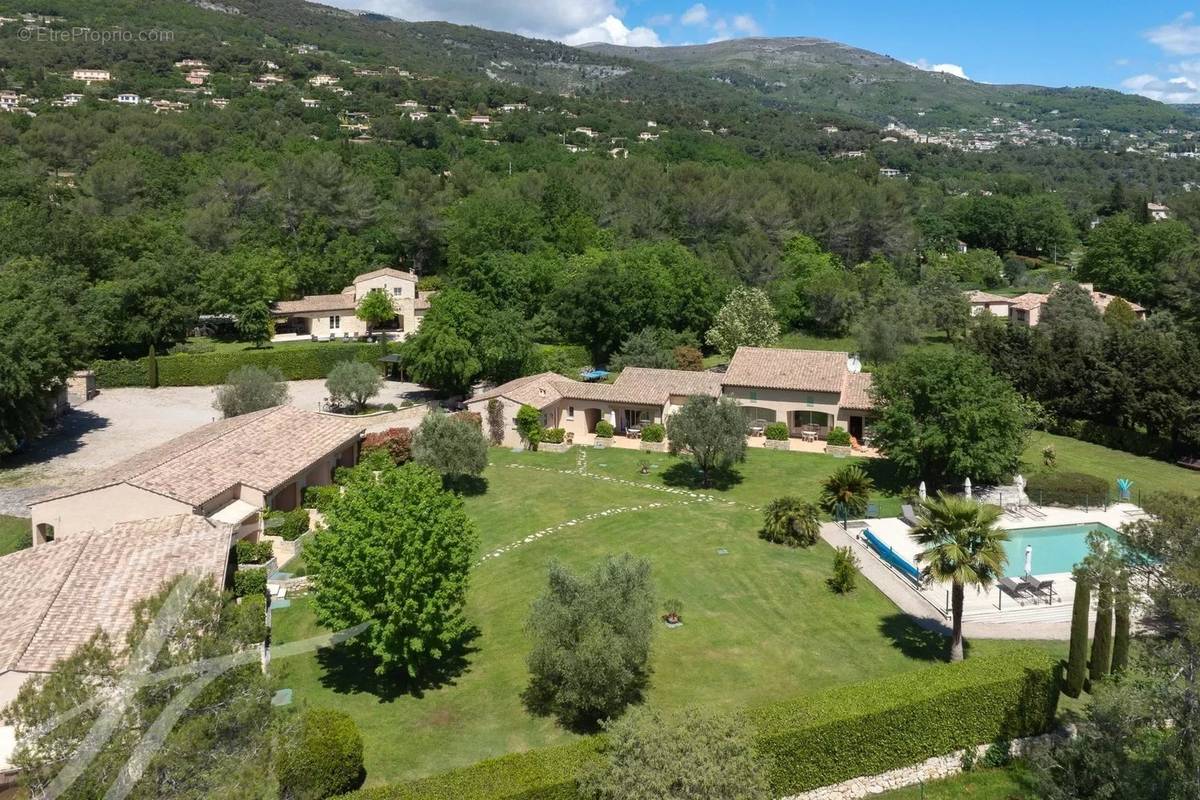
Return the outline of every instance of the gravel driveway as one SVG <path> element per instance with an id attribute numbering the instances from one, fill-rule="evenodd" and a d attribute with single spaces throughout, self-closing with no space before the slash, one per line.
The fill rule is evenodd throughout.
<path id="1" fill-rule="evenodd" d="M 0 463 L 0 513 L 15 514 L 25 507 L 29 497 L 49 488 L 69 483 L 94 470 L 101 469 L 143 450 L 153 447 L 218 418 L 220 413 L 212 408 L 215 386 L 198 387 L 125 388 L 106 390 L 90 401 L 74 409 L 63 418 L 61 427 L 34 443 L 24 452 Z M 320 402 L 327 394 L 323 380 L 289 381 L 289 404 L 309 410 L 317 410 Z M 427 390 L 417 384 L 388 381 L 373 402 L 401 404 L 406 399 L 421 403 L 430 398 Z"/>

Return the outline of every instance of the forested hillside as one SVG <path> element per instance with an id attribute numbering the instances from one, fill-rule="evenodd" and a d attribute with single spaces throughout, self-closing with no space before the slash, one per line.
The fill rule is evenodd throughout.
<path id="1" fill-rule="evenodd" d="M 1104 148 L 1028 145 L 972 154 L 890 137 L 858 117 L 810 114 L 702 76 L 478 29 L 366 17 L 293 0 L 239 0 L 226 4 L 49 1 L 0 4 L 0 87 L 17 106 L 0 117 L 0 362 L 7 447 L 38 427 L 34 398 L 92 359 L 160 354 L 183 343 L 200 314 L 229 314 L 286 297 L 339 291 L 356 274 L 384 264 L 411 269 L 441 292 L 411 348 L 439 370 L 441 389 L 527 371 L 536 343 L 583 345 L 603 365 L 634 340 L 665 351 L 681 344 L 699 345 L 730 288 L 744 284 L 767 290 L 787 328 L 819 336 L 873 336 L 903 344 L 942 327 L 926 318 L 936 302 L 970 285 L 1002 289 L 1046 288 L 1075 258 L 1083 278 L 1174 316 L 1181 330 L 1200 331 L 1195 235 L 1200 209 L 1183 185 L 1200 179 L 1193 163 Z M 45 32 L 80 26 L 132 35 L 52 41 Z M 1145 202 L 1167 199 L 1177 220 L 1148 225 Z M 1118 243 L 1087 259 L 1080 248 L 1100 234 Z M 80 67 L 111 71 L 89 86 L 72 76 Z M 864 331 L 864 320 L 885 320 L 906 330 Z M 189 84 L 193 60 L 210 73 Z M 902 177 L 882 178 L 881 165 L 899 170 Z M 53 19 L 21 22 L 31 12 Z"/>

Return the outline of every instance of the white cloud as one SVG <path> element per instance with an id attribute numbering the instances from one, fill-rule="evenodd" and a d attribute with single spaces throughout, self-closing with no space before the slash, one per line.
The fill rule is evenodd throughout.
<path id="1" fill-rule="evenodd" d="M 1193 23 L 1194 16 L 1193 12 L 1186 12 L 1171 22 L 1146 32 L 1145 37 L 1166 52 L 1172 54 L 1183 55 L 1200 53 L 1200 26 Z"/>
<path id="2" fill-rule="evenodd" d="M 759 35 L 762 33 L 762 29 L 754 18 L 746 13 L 733 17 L 733 26 L 737 31 L 752 36 Z"/>
<path id="3" fill-rule="evenodd" d="M 688 8 L 680 17 L 680 22 L 685 25 L 703 25 L 707 23 L 709 18 L 708 11 L 705 5 L 701 3 L 697 3 Z"/>
<path id="4" fill-rule="evenodd" d="M 581 29 L 561 38 L 564 43 L 571 45 L 579 45 L 595 42 L 599 42 L 638 47 L 655 47 L 663 45 L 658 35 L 652 28 L 640 26 L 629 29 L 616 15 L 609 15 L 601 22 Z"/>
<path id="5" fill-rule="evenodd" d="M 922 58 L 914 62 L 909 62 L 911 66 L 916 67 L 921 70 L 949 74 L 965 80 L 970 80 L 963 67 L 957 64 L 949 63 L 931 63 Z"/>
<path id="6" fill-rule="evenodd" d="M 411 21 L 438 20 L 511 32 L 526 36 L 556 40 L 571 44 L 580 44 L 597 41 L 634 46 L 657 46 L 663 43 L 652 27 L 640 26 L 628 27 L 621 17 L 622 12 L 615 0 L 522 0 L 516 3 L 499 0 L 324 0 L 343 7 L 373 11 Z"/>
<path id="7" fill-rule="evenodd" d="M 1153 74 L 1141 74 L 1129 77 L 1120 83 L 1122 87 L 1136 94 L 1166 103 L 1200 103 L 1200 71 L 1194 71 L 1187 75 L 1181 75 L 1165 80 Z"/>
<path id="8" fill-rule="evenodd" d="M 674 21 L 673 14 L 666 13 L 653 16 L 646 20 L 646 25 L 650 27 L 661 27 L 669 25 Z"/>

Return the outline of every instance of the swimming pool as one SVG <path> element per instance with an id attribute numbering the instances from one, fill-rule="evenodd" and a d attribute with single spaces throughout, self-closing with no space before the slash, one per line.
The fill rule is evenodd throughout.
<path id="1" fill-rule="evenodd" d="M 1006 576 L 1019 577 L 1024 576 L 1025 546 L 1032 546 L 1032 572 L 1036 575 L 1067 573 L 1088 554 L 1087 534 L 1098 529 L 1114 541 L 1118 535 L 1116 531 L 1101 523 L 1080 524 L 1014 529 L 1009 529 L 1009 540 L 1003 545 L 1008 557 Z"/>

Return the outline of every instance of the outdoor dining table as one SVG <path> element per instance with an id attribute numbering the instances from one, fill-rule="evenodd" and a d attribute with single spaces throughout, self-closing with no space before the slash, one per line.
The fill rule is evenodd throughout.
<path id="1" fill-rule="evenodd" d="M 752 436 L 758 436 L 763 434 L 764 430 L 764 426 L 757 425 L 750 427 L 750 431 Z"/>
<path id="2" fill-rule="evenodd" d="M 814 431 L 810 431 L 806 430 L 801 432 L 801 437 L 803 441 L 810 442 L 815 442 L 818 434 Z"/>
<path id="3" fill-rule="evenodd" d="M 641 432 L 641 428 L 636 426 L 631 426 L 626 428 L 626 434 L 627 438 L 635 439 L 640 437 Z"/>

